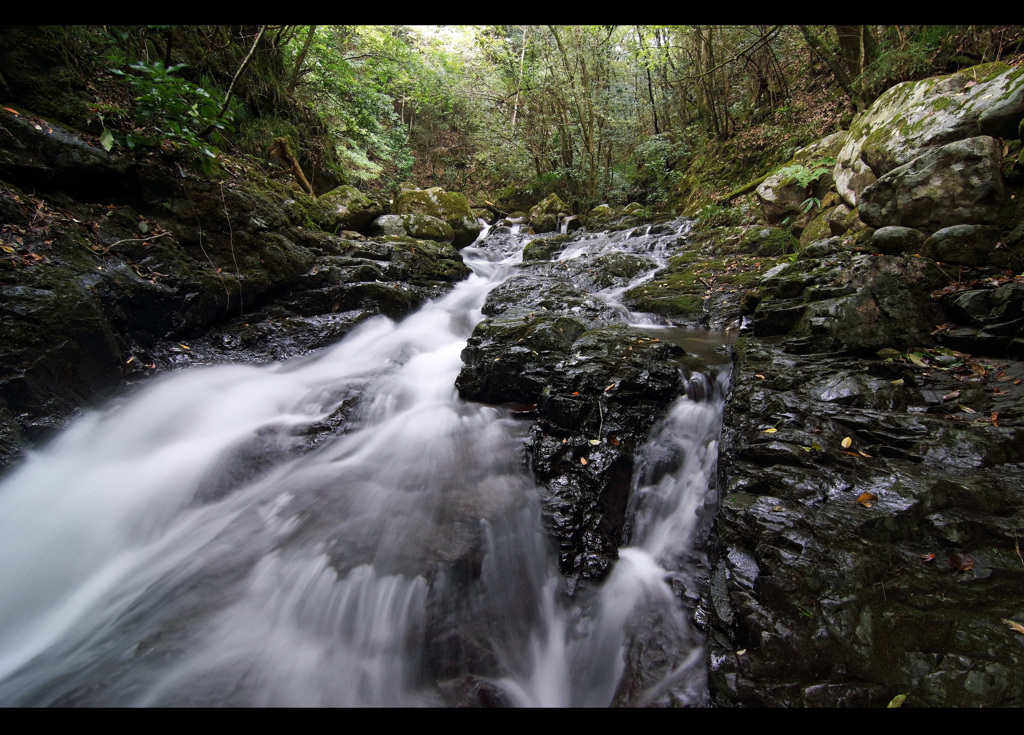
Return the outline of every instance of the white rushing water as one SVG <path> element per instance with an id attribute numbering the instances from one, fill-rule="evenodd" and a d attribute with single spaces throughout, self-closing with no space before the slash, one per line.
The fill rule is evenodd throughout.
<path id="1" fill-rule="evenodd" d="M 723 391 L 714 378 L 694 394 L 712 394 L 711 400 L 679 399 L 641 456 L 631 508 L 634 524 L 631 543 L 604 584 L 571 595 L 556 569 L 554 548 L 542 534 L 537 489 L 521 458 L 526 425 L 498 408 L 462 402 L 453 388 L 462 350 L 488 294 L 522 257 L 473 247 L 462 251 L 475 274 L 400 323 L 379 316 L 362 324 L 336 345 L 305 357 L 266 366 L 220 365 L 167 374 L 107 408 L 82 416 L 0 482 L 0 705 L 435 705 L 462 701 L 536 706 L 674 703 L 701 704 L 704 694 L 702 637 L 690 627 L 671 584 L 692 589 L 694 528 L 713 485 Z M 637 629 L 656 637 L 665 659 L 647 677 L 625 676 Z M 309 430 L 344 411 L 343 429 L 311 442 Z M 607 237 L 587 240 L 588 253 L 619 246 Z M 654 253 L 666 240 L 652 238 L 642 245 Z"/>

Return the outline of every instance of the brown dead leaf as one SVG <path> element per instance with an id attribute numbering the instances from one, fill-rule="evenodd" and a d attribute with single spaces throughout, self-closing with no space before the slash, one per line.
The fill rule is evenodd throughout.
<path id="1" fill-rule="evenodd" d="M 948 556 L 949 565 L 958 571 L 968 571 L 974 568 L 974 560 L 966 554 L 959 554 L 955 553 Z"/>
<path id="2" fill-rule="evenodd" d="M 586 465 L 587 463 L 587 459 L 583 457 L 580 458 L 580 462 L 582 465 Z"/>
<path id="3" fill-rule="evenodd" d="M 870 508 L 877 500 L 877 496 L 874 494 L 869 492 L 865 492 L 859 495 L 856 502 L 862 505 L 867 508 Z"/>
<path id="4" fill-rule="evenodd" d="M 977 412 L 973 409 L 969 407 L 962 404 L 958 404 L 958 406 L 963 412 L 973 414 Z"/>
<path id="5" fill-rule="evenodd" d="M 998 427 L 998 423 L 999 411 L 993 411 L 990 416 L 990 419 L 993 425 Z"/>
<path id="6" fill-rule="evenodd" d="M 957 390 L 943 396 L 942 399 L 944 401 L 952 400 L 958 398 L 962 392 L 959 390 Z"/>

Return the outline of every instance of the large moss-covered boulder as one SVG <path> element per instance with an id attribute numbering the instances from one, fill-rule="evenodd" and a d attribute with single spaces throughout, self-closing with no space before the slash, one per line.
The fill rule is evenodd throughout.
<path id="1" fill-rule="evenodd" d="M 994 222 L 1004 201 L 1005 193 L 1000 172 L 1001 146 L 991 137 L 979 136 L 937 147 L 890 171 L 862 192 L 859 210 L 861 220 L 874 227 L 899 226 L 916 228 L 929 233 L 952 225 L 969 224 L 990 224 Z"/>
<path id="2" fill-rule="evenodd" d="M 352 186 L 342 185 L 318 197 L 317 224 L 326 231 L 335 233 L 347 230 L 359 231 L 376 218 L 383 214 L 383 207 Z"/>
<path id="3" fill-rule="evenodd" d="M 540 233 L 556 231 L 558 224 L 559 218 L 570 213 L 570 209 L 556 194 L 552 193 L 530 210 L 529 221 L 535 232 Z"/>
<path id="4" fill-rule="evenodd" d="M 851 207 L 857 206 L 861 194 L 875 179 L 909 162 L 926 150 L 983 134 L 987 135 L 1012 136 L 1024 114 L 1021 99 L 1024 94 L 1024 67 L 1011 68 L 1000 62 L 966 69 L 951 75 L 897 85 L 886 92 L 866 111 L 855 119 L 851 126 L 849 139 L 840 151 L 834 172 L 838 192 Z"/>
<path id="5" fill-rule="evenodd" d="M 420 214 L 392 214 L 379 216 L 369 225 L 369 235 L 374 236 L 408 236 L 416 239 L 446 242 L 452 242 L 454 237 L 454 231 L 448 224 L 439 218 Z"/>
<path id="6" fill-rule="evenodd" d="M 834 189 L 832 175 L 828 169 L 849 137 L 848 133 L 842 131 L 830 135 L 799 150 L 788 163 L 772 172 L 756 189 L 756 195 L 764 210 L 768 223 L 775 225 L 787 220 L 793 220 L 806 212 L 808 198 L 822 200 L 828 191 Z"/>
<path id="7" fill-rule="evenodd" d="M 481 226 L 471 212 L 467 197 L 461 193 L 449 192 L 439 187 L 421 189 L 405 186 L 396 197 L 392 209 L 393 213 L 399 215 L 425 215 L 439 219 L 446 223 L 453 230 L 452 244 L 458 249 L 473 243 L 479 235 Z"/>

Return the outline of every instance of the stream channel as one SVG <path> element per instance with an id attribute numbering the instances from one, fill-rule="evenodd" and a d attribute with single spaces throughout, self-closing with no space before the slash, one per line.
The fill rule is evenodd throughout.
<path id="1" fill-rule="evenodd" d="M 677 398 L 639 455 L 631 494 L 632 536 L 611 573 L 599 584 L 572 584 L 558 572 L 555 545 L 543 532 L 537 486 L 522 457 L 528 424 L 506 408 L 462 401 L 454 388 L 462 351 L 490 290 L 516 271 L 527 236 L 494 240 L 483 237 L 461 252 L 473 275 L 401 322 L 374 316 L 334 345 L 305 356 L 266 365 L 221 364 L 165 373 L 101 409 L 81 416 L 2 480 L 0 500 L 0 706 L 437 706 L 465 704 L 532 706 L 699 706 L 707 703 L 704 637 L 691 621 L 701 575 L 708 574 L 702 548 L 716 500 L 716 459 L 729 366 L 722 335 L 660 326 L 657 319 L 622 311 L 629 322 L 703 357 L 703 370 L 687 367 L 690 392 Z M 687 225 L 683 221 L 657 236 L 640 231 L 587 235 L 565 249 L 561 259 L 624 249 L 650 257 L 654 269 Z M 342 426 L 317 436 L 312 429 L 341 414 Z M 599 294 L 613 301 L 622 287 Z"/>

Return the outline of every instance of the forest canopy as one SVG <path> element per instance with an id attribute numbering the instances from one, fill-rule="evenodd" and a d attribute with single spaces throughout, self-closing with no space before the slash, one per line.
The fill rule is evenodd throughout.
<path id="1" fill-rule="evenodd" d="M 229 152 L 269 171 L 276 165 L 268 151 L 276 139 L 287 140 L 318 194 L 343 182 L 388 197 L 405 181 L 463 191 L 475 198 L 538 198 L 554 191 L 577 212 L 604 202 L 686 211 L 787 160 L 798 147 L 841 127 L 892 84 L 1020 54 L 1024 40 L 1021 26 L 600 25 L 366 26 L 286 25 L 214 26 L 142 25 L 45 27 L 65 71 L 34 92 L 35 111 L 91 132 L 106 149 L 173 151 L 210 170 Z M 0 93 L 28 98 L 33 72 L 28 63 L 22 75 L 5 72 Z M 30 32 L 9 28 L 0 48 L 11 68 Z"/>

